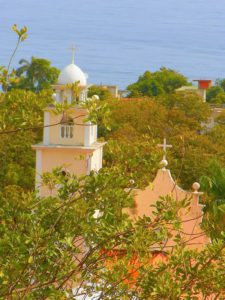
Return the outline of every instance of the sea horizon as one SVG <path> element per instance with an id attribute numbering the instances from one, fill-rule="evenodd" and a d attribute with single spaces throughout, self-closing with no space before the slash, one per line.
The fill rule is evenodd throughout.
<path id="1" fill-rule="evenodd" d="M 0 65 L 6 65 L 15 46 L 17 37 L 11 30 L 11 25 L 16 24 L 20 27 L 26 25 L 28 29 L 28 39 L 21 44 L 13 62 L 13 67 L 18 67 L 18 60 L 23 59 L 31 60 L 31 56 L 45 58 L 51 61 L 53 66 L 61 69 L 71 62 L 71 47 L 75 45 L 75 63 L 89 76 L 88 83 L 117 85 L 122 89 L 136 81 L 138 77 L 147 70 L 155 71 L 164 66 L 175 70 L 186 76 L 190 81 L 194 79 L 210 79 L 225 78 L 225 68 L 223 64 L 225 57 L 225 21 L 223 14 L 225 7 L 224 1 L 220 0 L 213 2 L 209 0 L 184 1 L 172 0 L 142 0 L 138 2 L 133 0 L 125 0 L 121 1 L 115 0 L 111 2 L 99 0 L 68 0 L 64 2 L 57 0 L 42 1 L 37 2 L 32 0 L 13 0 L 9 1 L 0 1 L 1 6 L 0 17 L 1 26 L 0 31 Z"/>

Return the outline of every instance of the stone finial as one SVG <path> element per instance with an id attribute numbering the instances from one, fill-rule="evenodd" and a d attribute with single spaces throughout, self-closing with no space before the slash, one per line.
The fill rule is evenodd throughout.
<path id="1" fill-rule="evenodd" d="M 200 184 L 198 182 L 194 182 L 192 186 L 193 189 L 195 194 L 199 194 Z"/>
<path id="2" fill-rule="evenodd" d="M 162 167 L 163 170 L 165 170 L 168 164 L 168 161 L 165 159 L 163 159 L 160 163 Z"/>

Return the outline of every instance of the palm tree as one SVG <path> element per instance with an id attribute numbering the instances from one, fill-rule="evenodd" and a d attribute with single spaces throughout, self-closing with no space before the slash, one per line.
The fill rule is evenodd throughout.
<path id="1" fill-rule="evenodd" d="M 21 59 L 19 62 L 19 65 L 21 65 L 18 69 L 17 67 L 16 74 L 18 76 L 20 76 L 27 72 L 31 66 L 33 58 L 33 56 L 31 62 L 29 62 L 29 61 L 25 59 Z"/>
<path id="2" fill-rule="evenodd" d="M 29 61 L 25 59 L 21 59 L 19 62 L 20 66 L 16 71 L 16 75 L 20 78 L 20 82 L 16 86 L 12 86 L 12 88 L 16 87 L 17 88 L 32 90 L 36 92 L 38 92 L 42 90 L 43 89 L 47 89 L 51 87 L 51 84 L 54 84 L 57 80 L 59 74 L 59 70 L 56 68 L 51 66 L 51 62 L 45 59 L 32 57 L 30 63 Z"/>

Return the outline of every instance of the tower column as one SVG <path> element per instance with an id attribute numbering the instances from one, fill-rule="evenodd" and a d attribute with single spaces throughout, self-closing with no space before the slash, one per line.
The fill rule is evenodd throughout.
<path id="1" fill-rule="evenodd" d="M 46 145 L 50 144 L 49 143 L 49 136 L 50 128 L 45 126 L 49 126 L 50 124 L 50 112 L 46 111 L 44 113 L 44 134 L 43 143 Z"/>

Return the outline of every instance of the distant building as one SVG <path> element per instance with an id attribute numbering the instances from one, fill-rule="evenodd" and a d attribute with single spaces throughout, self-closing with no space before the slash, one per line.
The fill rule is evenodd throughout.
<path id="1" fill-rule="evenodd" d="M 196 93 L 203 98 L 203 101 L 206 102 L 206 93 L 209 88 L 212 87 L 212 80 L 195 80 L 193 81 L 198 82 L 198 86 L 183 86 L 177 89 L 176 88 L 176 92 L 194 92 Z M 209 104 L 211 109 L 211 113 L 209 118 L 207 122 L 203 124 L 201 124 L 205 126 L 206 130 L 210 130 L 211 129 L 215 126 L 217 122 L 216 121 L 217 117 L 224 111 L 225 111 L 225 104 Z"/>
<path id="2" fill-rule="evenodd" d="M 113 97 L 118 98 L 119 98 L 119 95 L 118 86 L 114 85 L 102 85 L 101 87 L 106 89 L 110 92 Z"/>
<path id="3" fill-rule="evenodd" d="M 212 86 L 212 80 L 208 80 L 198 79 L 199 80 L 195 80 L 193 81 L 198 82 L 198 91 L 199 95 L 203 98 L 204 102 L 206 101 L 206 93 L 208 89 Z"/>
<path id="4" fill-rule="evenodd" d="M 204 102 L 206 101 L 206 93 L 207 89 L 209 89 L 212 85 L 212 80 L 206 80 L 198 79 L 200 80 L 195 80 L 193 81 L 198 82 L 198 86 L 183 86 L 177 89 L 176 88 L 176 92 L 195 92 L 200 96 L 202 97 Z"/>
<path id="5" fill-rule="evenodd" d="M 126 90 L 119 90 L 118 86 L 116 85 L 105 85 L 99 84 L 101 85 L 94 85 L 96 86 L 106 90 L 109 91 L 113 98 L 117 98 L 119 99 L 124 97 L 124 95 L 127 95 L 128 91 Z"/>

